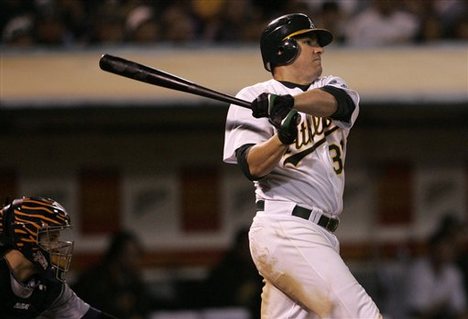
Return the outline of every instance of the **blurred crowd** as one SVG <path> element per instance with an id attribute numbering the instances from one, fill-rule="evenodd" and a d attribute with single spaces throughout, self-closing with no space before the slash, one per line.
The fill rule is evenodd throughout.
<path id="1" fill-rule="evenodd" d="M 414 257 L 408 265 L 404 282 L 404 296 L 406 305 L 406 315 L 411 319 L 468 319 L 468 260 L 466 224 L 455 215 L 446 215 L 439 222 L 435 230 L 426 238 L 425 245 L 426 251 L 422 254 Z"/>
<path id="2" fill-rule="evenodd" d="M 255 267 L 251 258 L 248 243 L 248 228 L 241 227 L 233 236 L 231 245 L 227 249 L 216 264 L 209 268 L 205 279 L 195 280 L 178 280 L 173 284 L 169 295 L 160 295 L 156 286 L 145 280 L 143 272 L 144 268 L 142 263 L 146 252 L 145 248 L 138 234 L 128 230 L 123 229 L 112 234 L 109 238 L 109 244 L 101 259 L 79 272 L 78 276 L 71 284 L 74 291 L 84 300 L 93 306 L 113 315 L 120 319 L 150 319 L 153 313 L 164 311 L 212 309 L 224 309 L 233 308 L 244 309 L 248 314 L 249 318 L 260 318 L 260 296 L 263 284 L 262 279 Z"/>
<path id="3" fill-rule="evenodd" d="M 201 44 L 258 43 L 259 35 L 268 21 L 282 14 L 294 12 L 303 12 L 308 14 L 317 26 L 327 28 L 335 34 L 335 43 L 348 46 L 377 46 L 428 43 L 447 41 L 463 42 L 468 40 L 468 2 L 464 0 L 277 0 L 0 0 L 0 46 L 6 48 L 28 48 L 47 47 L 75 49 L 106 45 L 185 45 L 193 43 Z"/>

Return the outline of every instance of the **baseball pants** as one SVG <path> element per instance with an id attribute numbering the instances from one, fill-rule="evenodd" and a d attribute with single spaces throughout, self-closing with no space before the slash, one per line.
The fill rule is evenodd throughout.
<path id="1" fill-rule="evenodd" d="M 275 319 L 350 318 L 373 319 L 382 318 L 377 306 L 351 273 L 339 254 L 339 243 L 335 235 L 312 222 L 291 215 L 289 210 L 276 203 L 273 205 L 265 205 L 265 211 L 257 212 L 250 229 L 249 234 L 251 255 L 265 283 L 262 294 L 261 319 Z"/>

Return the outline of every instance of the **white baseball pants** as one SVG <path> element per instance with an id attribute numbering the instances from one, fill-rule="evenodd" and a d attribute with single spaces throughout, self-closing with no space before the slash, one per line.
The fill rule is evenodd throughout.
<path id="1" fill-rule="evenodd" d="M 265 211 L 258 212 L 254 219 L 249 232 L 251 255 L 260 273 L 264 278 L 265 285 L 262 294 L 262 319 L 310 319 L 314 318 L 377 319 L 382 317 L 376 305 L 351 273 L 339 254 L 339 243 L 335 235 L 312 222 L 284 213 L 279 214 L 266 207 Z"/>

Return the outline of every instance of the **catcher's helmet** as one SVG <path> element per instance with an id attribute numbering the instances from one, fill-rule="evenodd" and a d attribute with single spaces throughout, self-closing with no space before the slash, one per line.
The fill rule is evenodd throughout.
<path id="1" fill-rule="evenodd" d="M 286 65 L 293 62 L 299 53 L 299 46 L 294 38 L 300 35 L 304 35 L 308 33 L 314 33 L 317 37 L 319 45 L 323 47 L 332 42 L 333 36 L 328 30 L 316 28 L 307 15 L 300 13 L 294 13 L 282 16 L 270 22 L 262 33 L 260 47 L 264 66 L 267 71 L 272 71 L 273 66 L 280 65 Z"/>
<path id="2" fill-rule="evenodd" d="M 73 241 L 66 241 L 60 240 L 61 233 L 66 230 L 71 228 L 70 219 L 69 215 L 61 205 L 55 201 L 47 198 L 24 197 L 13 201 L 0 210 L 0 234 L 2 250 L 15 249 L 19 251 L 40 270 L 44 272 L 54 272 L 57 278 L 61 280 L 64 273 L 69 270 L 73 248 Z"/>

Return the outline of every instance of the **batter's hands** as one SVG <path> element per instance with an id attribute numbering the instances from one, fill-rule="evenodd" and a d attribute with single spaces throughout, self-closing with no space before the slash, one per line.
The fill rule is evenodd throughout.
<path id="1" fill-rule="evenodd" d="M 290 110 L 289 112 L 283 120 L 278 128 L 278 137 L 283 144 L 288 145 L 294 143 L 298 135 L 298 124 L 300 121 L 300 117 L 299 113 L 295 110 Z"/>
<path id="2" fill-rule="evenodd" d="M 275 127 L 279 128 L 282 122 L 294 106 L 294 98 L 290 95 L 278 95 L 267 93 L 263 93 L 257 97 L 251 104 L 252 113 L 255 118 L 268 117 L 270 121 Z"/>

